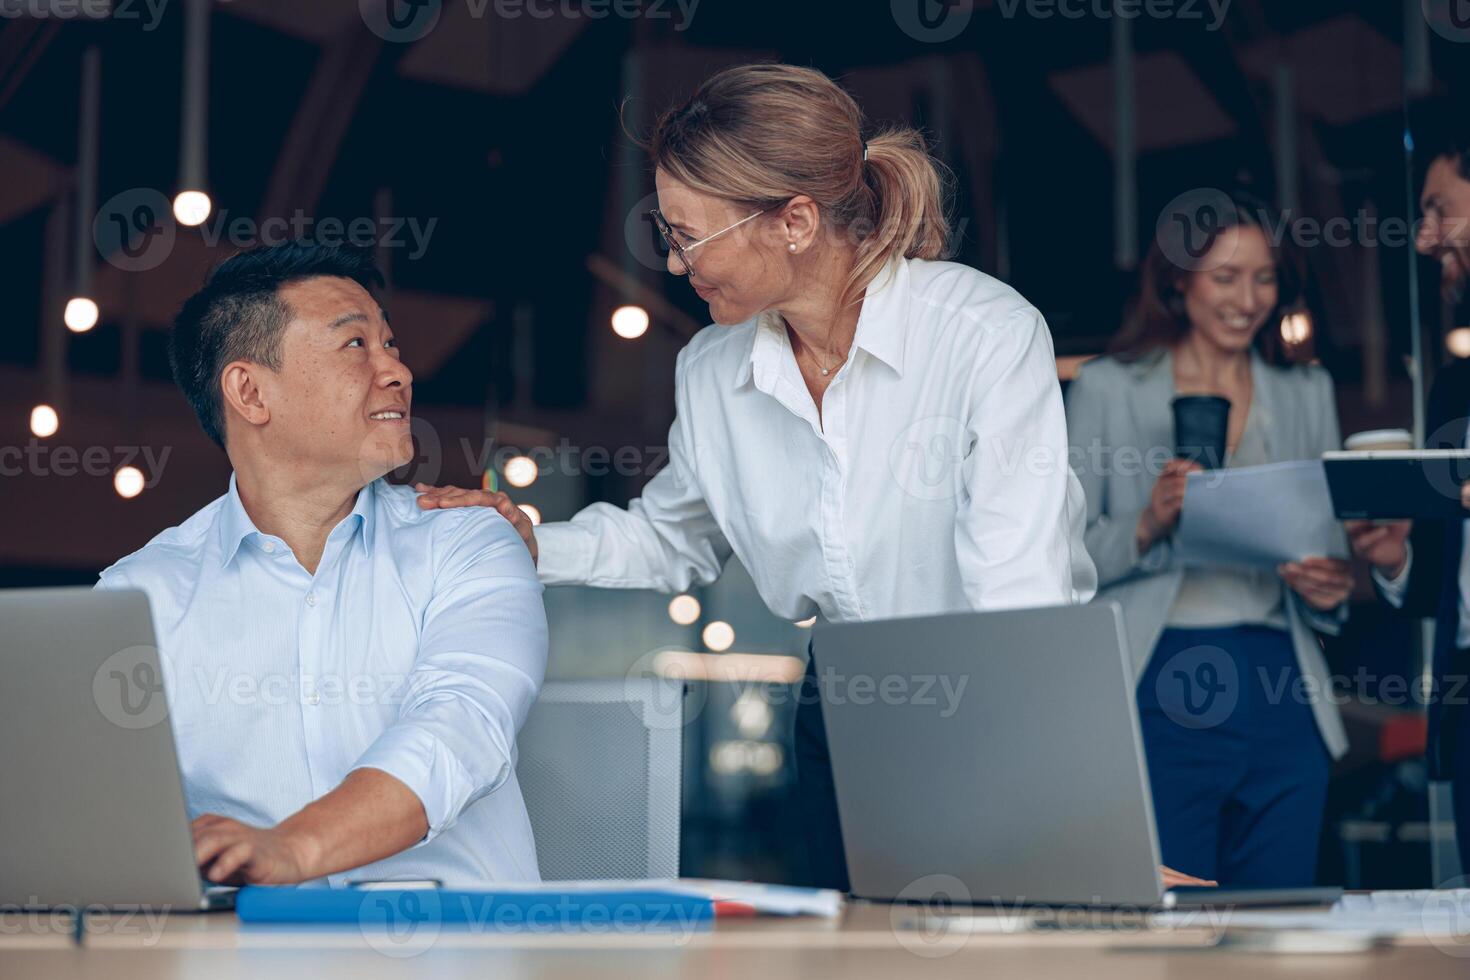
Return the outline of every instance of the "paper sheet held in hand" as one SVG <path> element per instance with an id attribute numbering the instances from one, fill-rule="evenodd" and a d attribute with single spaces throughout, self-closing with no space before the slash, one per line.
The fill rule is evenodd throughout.
<path id="1" fill-rule="evenodd" d="M 1186 565 L 1271 567 L 1312 556 L 1345 557 L 1342 534 L 1334 511 L 1321 461 L 1290 461 L 1250 467 L 1220 469 L 1189 474 L 1175 542 L 1179 559 Z"/>

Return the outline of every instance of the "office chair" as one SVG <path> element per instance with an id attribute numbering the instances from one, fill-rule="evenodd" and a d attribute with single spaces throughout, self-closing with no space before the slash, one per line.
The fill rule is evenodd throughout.
<path id="1" fill-rule="evenodd" d="M 520 733 L 517 774 L 535 836 L 540 871 L 544 880 L 678 877 L 679 867 L 683 716 L 683 684 L 653 677 L 624 679 L 547 682 Z"/>

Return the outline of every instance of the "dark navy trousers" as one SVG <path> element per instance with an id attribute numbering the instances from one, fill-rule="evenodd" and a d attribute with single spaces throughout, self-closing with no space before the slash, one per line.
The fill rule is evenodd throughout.
<path id="1" fill-rule="evenodd" d="M 1470 878 L 1470 706 L 1457 704 L 1447 708 L 1442 737 L 1451 741 L 1449 771 L 1457 841 L 1463 874 Z"/>
<path id="2" fill-rule="evenodd" d="M 1246 626 L 1216 629 L 1165 629 L 1137 689 L 1137 698 L 1163 862 L 1171 868 L 1231 887 L 1305 887 L 1315 882 L 1319 839 L 1331 762 L 1312 713 L 1311 702 L 1327 693 L 1308 688 L 1302 681 L 1289 633 L 1268 627 Z"/>

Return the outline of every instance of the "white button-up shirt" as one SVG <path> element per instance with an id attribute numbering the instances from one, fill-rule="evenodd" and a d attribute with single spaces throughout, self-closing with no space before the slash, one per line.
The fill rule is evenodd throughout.
<path id="1" fill-rule="evenodd" d="M 1051 338 L 1041 315 L 1010 287 L 969 267 L 943 262 L 904 260 L 892 263 L 867 291 L 849 358 L 825 391 L 820 414 L 800 374 L 780 318 L 768 313 L 735 327 L 708 326 L 680 353 L 676 370 L 676 418 L 669 436 L 670 462 L 626 509 L 595 503 L 570 520 L 537 528 L 542 582 L 679 591 L 715 580 L 732 551 L 742 559 L 772 613 L 795 621 L 817 614 L 834 621 L 1086 602 L 1096 590 L 1096 572 L 1082 542 L 1086 509 L 1081 487 L 1068 466 L 1068 442 Z"/>
<path id="2" fill-rule="evenodd" d="M 370 878 L 436 878 L 464 888 L 497 880 L 536 881 L 539 875 L 533 836 L 514 770 L 515 739 L 544 677 L 548 639 L 542 592 L 526 548 L 509 523 L 488 508 L 421 511 L 411 490 L 377 481 L 360 491 L 353 510 L 330 534 L 315 575 L 306 572 L 284 540 L 258 531 L 242 505 L 232 478 L 228 493 L 103 572 L 98 588 L 141 589 L 149 598 L 190 818 L 212 812 L 258 826 L 272 826 L 333 789 L 355 768 L 373 767 L 400 779 L 422 801 L 430 828 L 423 843 L 382 861 L 328 879 L 331 884 Z"/>

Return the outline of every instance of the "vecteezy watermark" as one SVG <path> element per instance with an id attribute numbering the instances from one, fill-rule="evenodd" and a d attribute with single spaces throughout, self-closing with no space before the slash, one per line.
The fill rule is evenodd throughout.
<path id="1" fill-rule="evenodd" d="M 1158 666 L 1151 692 L 1153 702 L 1175 725 L 1194 730 L 1214 728 L 1228 721 L 1249 689 L 1250 697 L 1263 706 L 1274 707 L 1286 704 L 1311 707 L 1322 703 L 1341 707 L 1347 704 L 1423 709 L 1432 705 L 1463 707 L 1470 703 L 1470 678 L 1461 673 L 1430 677 L 1395 674 L 1380 675 L 1361 666 L 1352 674 L 1315 675 L 1302 673 L 1295 667 L 1268 668 L 1260 665 L 1242 675 L 1236 660 L 1220 647 L 1204 645 L 1191 647 L 1172 654 Z"/>
<path id="2" fill-rule="evenodd" d="M 0 905 L 0 936 L 62 936 L 74 934 L 77 916 L 83 916 L 83 935 L 106 935 L 126 937 L 142 937 L 143 947 L 154 947 L 160 940 L 168 917 L 172 912 L 172 906 L 138 908 L 114 911 L 105 906 L 61 904 L 42 907 L 39 896 L 30 896 L 23 905 Z"/>
<path id="3" fill-rule="evenodd" d="M 708 685 L 687 683 L 698 679 L 679 658 L 664 658 L 669 649 L 657 648 L 638 658 L 624 676 L 624 702 L 646 727 L 656 731 L 680 729 L 702 713 L 708 701 Z"/>
<path id="4" fill-rule="evenodd" d="M 890 445 L 889 466 L 893 478 L 909 496 L 926 501 L 953 499 L 961 492 L 963 483 L 962 465 L 969 452 L 964 422 L 955 416 L 936 415 L 922 418 L 905 427 Z"/>
<path id="5" fill-rule="evenodd" d="M 1160 709 L 1173 722 L 1184 728 L 1195 730 L 1214 728 L 1228 720 L 1238 706 L 1241 693 L 1241 681 L 1235 660 L 1220 647 L 1201 645 L 1174 653 L 1161 665 L 1156 677 L 1153 694 Z"/>
<path id="6" fill-rule="evenodd" d="M 967 489 L 966 467 L 987 478 L 1047 478 L 1070 470 L 1081 478 L 1161 476 L 1170 462 L 1180 457 L 1177 446 L 1107 446 L 1099 439 L 1060 448 L 1023 437 L 1000 435 L 973 438 L 966 423 L 957 416 L 935 415 L 924 417 L 904 427 L 890 443 L 888 458 L 891 477 L 908 496 L 925 501 L 952 499 Z M 1216 487 L 1227 475 L 1212 449 L 1206 449 L 1199 458 L 1210 466 L 1189 478 L 1207 487 Z M 1458 494 L 1458 485 L 1446 492 Z"/>
<path id="7" fill-rule="evenodd" d="M 1225 265 L 1231 257 L 1211 254 L 1217 237 L 1227 228 L 1238 224 L 1239 219 L 1234 203 L 1228 195 L 1216 188 L 1195 188 L 1178 195 L 1161 211 L 1156 223 L 1156 240 L 1163 255 L 1178 268 L 1192 272 L 1205 271 Z"/>
<path id="8" fill-rule="evenodd" d="M 119 22 L 141 22 L 143 31 L 150 32 L 159 25 L 169 0 L 0 0 L 0 18 L 11 19 L 26 17 L 38 19 L 70 20 L 75 19 L 108 20 Z"/>
<path id="9" fill-rule="evenodd" d="M 881 675 L 866 673 L 843 673 L 832 667 L 823 667 L 794 681 L 784 677 L 775 680 L 771 671 L 760 664 L 760 660 L 785 661 L 789 658 L 745 656 L 718 673 L 718 682 L 733 687 L 736 702 L 755 695 L 765 711 L 787 705 L 866 705 L 909 706 L 932 709 L 939 719 L 951 719 L 959 709 L 970 679 L 969 675 L 895 672 Z M 638 659 L 625 675 L 625 691 L 630 708 L 651 728 L 666 729 L 689 724 L 702 713 L 709 701 L 708 684 L 685 682 L 713 680 L 685 648 L 667 647 L 653 650 Z M 641 685 L 649 678 L 665 681 L 650 704 Z"/>
<path id="10" fill-rule="evenodd" d="M 1351 703 L 1369 705 L 1424 708 L 1433 705 L 1462 707 L 1470 703 L 1470 678 L 1462 674 L 1407 677 L 1399 674 L 1379 675 L 1360 666 L 1353 675 L 1335 674 L 1326 678 L 1301 674 L 1289 667 L 1274 670 L 1258 667 L 1255 672 L 1264 702 L 1271 705 L 1290 703 L 1301 705 L 1328 703 L 1339 706 Z"/>
<path id="11" fill-rule="evenodd" d="M 1420 912 L 1421 927 L 1424 935 L 1437 950 L 1452 957 L 1470 958 L 1470 876 L 1458 876 L 1439 884 L 1437 888 L 1425 894 Z M 1462 848 L 1470 842 L 1461 842 Z"/>
<path id="12" fill-rule="evenodd" d="M 595 936 L 664 934 L 671 937 L 671 945 L 684 946 L 698 932 L 708 928 L 714 910 L 694 895 L 685 901 L 671 895 L 667 900 L 608 900 L 591 894 L 527 895 L 518 898 L 461 892 L 440 893 L 431 889 L 363 890 L 358 915 L 360 932 L 370 947 L 391 958 L 410 958 L 431 949 L 444 932 L 473 935 L 504 933 L 524 935 L 564 935 L 570 933 Z"/>
<path id="13" fill-rule="evenodd" d="M 1044 21 L 1056 19 L 1075 21 L 1085 19 L 1108 20 L 1117 19 L 1134 20 L 1143 18 L 1161 20 L 1196 21 L 1202 23 L 1207 31 L 1216 32 L 1223 26 L 1233 0 L 995 0 L 993 6 L 1004 20 L 1023 18 Z M 976 0 L 890 0 L 890 10 L 895 23 L 907 36 L 924 43 L 943 43 L 955 39 L 970 25 Z"/>
<path id="14" fill-rule="evenodd" d="M 198 229 L 206 245 L 213 248 L 225 243 L 236 248 L 277 245 L 292 241 L 306 241 L 328 246 L 350 245 L 362 248 L 406 249 L 406 258 L 416 261 L 426 253 L 439 218 L 422 219 L 415 216 L 358 217 L 347 219 L 332 217 L 315 218 L 298 209 L 290 215 L 257 219 L 220 209 Z M 127 273 L 152 270 L 162 264 L 172 253 L 179 233 L 169 200 L 156 188 L 129 188 L 108 199 L 93 218 L 92 230 L 94 242 L 103 260 Z"/>
<path id="15" fill-rule="evenodd" d="M 104 660 L 94 673 L 92 688 L 94 701 L 102 715 L 113 724 L 125 730 L 139 730 L 153 727 L 168 718 L 168 707 L 159 666 L 158 648 L 140 644 L 117 651 Z"/>
<path id="16" fill-rule="evenodd" d="M 93 221 L 93 238 L 99 253 L 108 263 L 125 272 L 148 271 L 161 265 L 172 252 L 177 233 L 169 200 L 158 190 L 151 188 L 129 188 L 109 198 L 99 209 Z"/>
<path id="17" fill-rule="evenodd" d="M 359 929 L 370 947 L 381 954 L 394 958 L 407 958 L 421 954 L 433 946 L 443 926 L 443 908 L 438 892 L 432 888 L 383 892 L 365 891 L 359 909 Z"/>
<path id="18" fill-rule="evenodd" d="M 626 215 L 623 228 L 625 244 L 630 255 L 643 267 L 656 272 L 670 270 L 668 252 L 648 214 L 659 206 L 657 192 L 651 192 L 636 202 Z M 824 221 L 817 233 L 825 242 L 845 247 L 855 247 L 877 232 L 877 222 L 864 218 L 842 223 Z M 961 253 L 971 218 L 962 217 L 952 222 L 938 260 L 952 260 Z M 723 211 L 704 214 L 690 214 L 684 217 L 702 229 L 716 230 L 729 221 Z M 731 241 L 740 241 L 745 233 L 754 236 L 771 233 L 771 228 L 759 229 L 753 227 L 736 229 L 727 236 Z M 778 253 L 786 251 L 786 240 L 782 239 L 766 241 L 769 248 Z M 698 250 L 689 254 L 697 269 Z"/>
<path id="19" fill-rule="evenodd" d="M 294 704 L 314 706 L 369 705 L 394 706 L 412 701 L 415 695 L 413 674 L 393 671 L 348 673 L 322 672 L 248 672 L 219 667 L 212 670 L 196 664 L 171 679 L 170 687 L 182 691 L 192 706 L 211 708 L 226 704 L 238 707 L 278 707 Z M 419 679 L 420 686 L 429 682 Z"/>
<path id="20" fill-rule="evenodd" d="M 963 881 L 949 874 L 930 874 L 917 879 L 901 890 L 890 910 L 890 928 L 901 946 L 916 956 L 928 959 L 947 957 L 963 950 L 975 933 L 1013 935 L 1044 929 L 1048 934 L 1072 933 L 1124 935 L 1206 928 L 1219 937 L 1227 928 L 1232 912 L 1224 908 L 1194 910 L 1187 913 L 1160 913 L 1152 906 L 1119 904 L 1094 894 L 1089 901 L 1041 906 L 1028 902 L 1026 896 L 976 896 Z M 987 923 L 979 930 L 973 924 L 981 919 Z"/>
<path id="21" fill-rule="evenodd" d="M 170 668 L 162 663 L 155 647 L 137 645 L 114 653 L 98 667 L 93 679 L 94 701 L 105 718 L 124 729 L 148 728 L 167 718 L 170 698 L 178 711 L 211 712 L 221 707 L 248 708 L 363 706 L 395 707 L 416 702 L 433 682 L 426 676 L 403 671 L 317 672 L 254 671 L 198 663 Z"/>
<path id="22" fill-rule="evenodd" d="M 1204 23 L 1206 30 L 1212 32 L 1220 30 L 1234 0 L 995 0 L 1002 17 L 1009 20 L 1022 16 L 1032 19 L 1045 20 L 1056 18 L 1075 21 L 1084 19 L 1107 20 L 1117 19 L 1128 20 L 1147 19 L 1158 20 L 1196 21 Z"/>
<path id="23" fill-rule="evenodd" d="M 963 949 L 969 938 L 968 930 L 956 928 L 957 921 L 950 913 L 971 905 L 972 897 L 969 888 L 957 877 L 947 874 L 930 874 L 917 879 L 902 889 L 890 909 L 890 927 L 899 944 L 907 951 L 921 958 L 932 959 L 947 957 Z M 1017 924 L 1016 932 L 1025 927 L 1024 921 Z"/>
<path id="24" fill-rule="evenodd" d="M 416 217 L 358 217 L 346 220 L 333 217 L 315 218 L 298 210 L 289 216 L 271 217 L 259 221 L 247 216 L 230 217 L 228 210 L 222 209 L 199 229 L 206 244 L 215 248 L 222 240 L 237 248 L 279 245 L 294 241 L 307 241 L 328 246 L 350 245 L 360 248 L 407 248 L 406 257 L 415 261 L 425 254 L 438 220 L 435 216 L 422 221 Z"/>
<path id="25" fill-rule="evenodd" d="M 33 437 L 25 446 L 0 446 L 0 477 L 30 476 L 39 477 L 67 477 L 82 476 L 111 478 L 123 466 L 133 466 L 143 471 L 145 478 L 144 489 L 157 486 L 172 450 L 170 445 L 156 451 L 150 446 L 91 446 L 83 448 L 65 445 L 50 446 Z"/>
<path id="26" fill-rule="evenodd" d="M 550 475 L 575 478 L 615 475 L 627 478 L 649 477 L 664 470 L 671 459 L 666 445 L 626 445 L 620 446 L 580 445 L 563 438 L 556 445 L 522 448 L 461 437 L 456 444 L 464 465 L 471 473 L 502 472 L 511 459 L 525 456 L 534 463 L 537 478 Z M 446 447 L 436 428 L 420 416 L 412 416 L 410 426 L 415 442 L 415 457 L 392 471 L 396 479 L 435 484 L 443 470 L 446 452 L 455 452 L 456 442 Z M 364 459 L 363 474 L 369 481 L 379 475 L 373 460 Z"/>
<path id="27" fill-rule="evenodd" d="M 1228 264 L 1233 257 L 1233 251 L 1214 248 L 1222 232 L 1245 223 L 1260 229 L 1274 249 L 1289 243 L 1298 248 L 1405 248 L 1415 243 L 1422 221 L 1392 216 L 1383 218 L 1364 208 L 1354 213 L 1321 219 L 1288 210 L 1277 215 L 1264 211 L 1243 213 L 1229 195 L 1216 188 L 1194 188 L 1181 194 L 1162 209 L 1156 223 L 1156 240 L 1163 255 L 1175 266 L 1187 272 L 1211 271 Z M 1454 239 L 1462 235 L 1470 222 L 1463 218 L 1441 221 L 1445 234 Z"/>
<path id="28" fill-rule="evenodd" d="M 1451 41 L 1459 43 L 1470 42 L 1470 0 L 1420 0 L 1424 17 L 1432 29 L 1441 36 Z"/>
<path id="29" fill-rule="evenodd" d="M 412 43 L 421 39 L 436 27 L 442 14 L 442 0 L 359 0 L 359 11 L 364 23 L 374 34 L 391 43 Z"/>
<path id="30" fill-rule="evenodd" d="M 480 20 L 490 16 L 510 21 L 526 18 L 543 21 L 555 18 L 566 20 L 642 19 L 675 21 L 673 30 L 681 32 L 689 28 L 701 0 L 462 0 L 471 19 Z M 389 43 L 413 43 L 428 35 L 439 24 L 443 11 L 443 0 L 359 0 L 359 10 L 364 23 L 374 33 Z"/>
<path id="31" fill-rule="evenodd" d="M 898 27 L 912 39 L 925 43 L 944 43 L 955 39 L 968 27 L 974 12 L 974 3 L 969 0 L 890 0 L 891 14 Z"/>
<path id="32" fill-rule="evenodd" d="M 843 673 L 832 667 L 818 667 L 815 680 L 809 673 L 797 686 L 772 688 L 767 694 L 767 700 L 773 706 L 783 704 L 788 696 L 798 704 L 820 703 L 837 706 L 849 704 L 864 706 L 876 704 L 936 708 L 938 718 L 948 719 L 957 712 L 970 678 L 968 674 L 892 673 L 879 676 L 865 673 Z"/>

